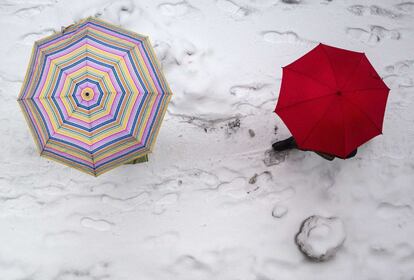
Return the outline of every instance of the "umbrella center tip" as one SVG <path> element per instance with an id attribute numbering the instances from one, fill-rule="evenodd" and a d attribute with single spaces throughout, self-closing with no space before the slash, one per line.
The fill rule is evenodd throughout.
<path id="1" fill-rule="evenodd" d="M 84 94 L 88 97 L 90 94 L 91 93 L 87 92 Z"/>
<path id="2" fill-rule="evenodd" d="M 336 90 L 336 95 L 339 96 L 343 95 L 342 94 L 342 93 L 339 89 L 337 92 Z"/>

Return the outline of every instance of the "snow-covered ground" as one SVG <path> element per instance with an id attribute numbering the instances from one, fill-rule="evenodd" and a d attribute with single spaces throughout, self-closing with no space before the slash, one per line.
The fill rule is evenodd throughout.
<path id="1" fill-rule="evenodd" d="M 407 0 L 283 0 L 164 0 L 117 1 L 81 0 L 1 0 L 0 8 L 0 280 L 96 280 L 100 279 L 129 280 L 190 280 L 356 279 L 413 280 L 414 275 L 414 2 Z M 38 156 L 34 142 L 16 101 L 26 69 L 33 42 L 90 14 L 150 37 L 174 94 L 154 151 L 148 163 L 121 167 L 95 178 Z M 328 162 L 312 153 L 293 151 L 286 154 L 274 155 L 268 151 L 271 141 L 289 136 L 288 130 L 273 112 L 280 85 L 282 67 L 313 48 L 319 42 L 365 52 L 391 90 L 384 123 L 384 133 L 359 149 L 356 159 Z M 340 231 L 326 223 L 311 237 L 318 245 L 325 235 L 329 242 L 344 242 L 335 256 L 324 262 L 312 262 L 302 255 L 295 243 L 295 237 L 305 219 L 313 215 L 337 218 L 340 225 Z"/>

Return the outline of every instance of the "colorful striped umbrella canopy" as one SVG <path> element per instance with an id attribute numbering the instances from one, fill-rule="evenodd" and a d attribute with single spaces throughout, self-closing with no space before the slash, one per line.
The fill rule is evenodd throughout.
<path id="1" fill-rule="evenodd" d="M 93 175 L 97 176 L 117 166 L 148 155 L 152 149 L 171 96 L 171 91 L 161 71 L 148 37 L 131 32 L 94 18 L 87 18 L 65 29 L 61 32 L 35 42 L 25 79 L 18 99 L 41 155 Z"/>

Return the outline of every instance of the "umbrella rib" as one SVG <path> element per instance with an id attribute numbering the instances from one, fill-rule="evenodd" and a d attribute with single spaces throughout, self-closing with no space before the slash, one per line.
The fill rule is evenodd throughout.
<path id="1" fill-rule="evenodd" d="M 343 91 L 343 93 L 347 93 L 362 92 L 366 92 L 378 90 L 388 90 L 385 88 L 368 88 L 364 89 L 356 89 Z"/>
<path id="2" fill-rule="evenodd" d="M 377 127 L 376 123 L 363 111 L 358 105 L 348 99 L 349 98 L 344 97 L 345 100 L 352 105 L 362 113 L 365 117 L 366 118 L 370 121 L 379 132 L 382 133 L 382 130 L 381 129 Z"/>
<path id="3" fill-rule="evenodd" d="M 290 71 L 291 71 L 306 77 L 319 83 L 324 85 L 328 87 L 334 91 L 335 91 L 335 90 L 332 86 L 327 84 L 328 83 L 324 83 L 324 82 L 309 76 L 304 73 L 301 72 L 296 70 L 291 69 L 287 67 L 284 67 L 286 68 L 282 68 Z"/>
<path id="4" fill-rule="evenodd" d="M 349 83 L 352 79 L 356 71 L 357 71 L 361 64 L 363 59 L 365 56 L 366 55 L 362 55 L 362 56 L 356 67 L 355 67 L 351 73 L 348 77 L 345 83 L 341 88 L 345 88 Z"/>
<path id="5" fill-rule="evenodd" d="M 276 110 L 283 110 L 291 107 L 294 106 L 305 103 L 314 101 L 334 95 L 333 93 L 328 93 L 330 94 L 323 95 L 321 96 L 308 99 L 298 102 L 297 102 L 293 104 L 282 107 L 280 107 Z"/>
<path id="6" fill-rule="evenodd" d="M 140 151 L 139 152 L 142 155 L 136 156 L 136 155 L 129 159 L 125 159 L 126 156 L 126 158 L 131 157 L 131 154 L 126 154 L 120 158 L 124 158 L 118 162 L 120 162 L 125 164 L 135 159 L 135 158 L 143 156 L 142 153 L 144 152 Z M 96 176 L 97 176 L 112 169 L 116 167 L 118 165 L 115 165 L 109 168 L 110 169 L 105 169 L 101 170 L 103 165 L 104 167 L 105 165 L 105 164 L 98 167 L 94 170 L 95 177 Z M 131 136 L 128 140 L 132 140 L 132 141 L 137 143 L 138 144 L 140 143 L 135 138 Z M 145 150 L 144 154 L 148 155 L 150 152 L 151 151 L 147 148 L 143 149 Z M 138 152 L 134 152 L 136 153 L 134 154 L 138 153 Z M 149 151 L 146 151 L 147 150 Z"/>
<path id="7" fill-rule="evenodd" d="M 347 139 L 346 126 L 345 115 L 344 104 L 345 103 L 341 102 L 342 116 L 343 124 L 344 138 L 343 136 L 344 142 L 344 150 L 347 151 Z"/>
<path id="8" fill-rule="evenodd" d="M 47 145 L 50 140 L 50 136 L 49 139 L 48 137 L 43 147 L 42 146 L 42 150 L 40 152 L 40 156 L 42 156 L 45 150 Z"/>
<path id="9" fill-rule="evenodd" d="M 301 145 L 305 143 L 313 132 L 314 130 L 320 123 L 322 121 L 329 110 L 331 106 L 336 100 L 335 97 L 329 104 L 327 107 L 326 111 L 325 111 L 321 117 L 315 124 L 310 131 L 304 140 L 299 144 Z"/>
<path id="10" fill-rule="evenodd" d="M 92 167 L 94 175 L 96 175 L 96 165 L 94 155 L 91 153 L 90 152 L 91 156 Z"/>
<path id="11" fill-rule="evenodd" d="M 338 88 L 338 83 L 337 78 L 335 74 L 333 66 L 331 60 L 330 62 L 330 58 L 323 45 L 321 45 L 321 48 L 323 52 L 327 58 L 328 62 L 329 62 L 330 68 L 332 72 L 332 74 L 335 80 L 336 85 Z"/>
<path id="12" fill-rule="evenodd" d="M 54 133 L 50 135 L 53 136 L 57 134 L 59 129 L 63 128 L 63 125 L 59 124 L 59 125 L 56 129 L 56 131 L 52 132 Z M 49 137 L 46 142 L 42 149 L 42 150 L 40 154 L 40 155 L 44 155 L 43 154 L 44 149 L 45 151 L 46 145 L 50 140 L 50 137 Z M 95 164 L 93 154 L 91 154 L 91 158 L 93 167 L 95 168 Z"/>

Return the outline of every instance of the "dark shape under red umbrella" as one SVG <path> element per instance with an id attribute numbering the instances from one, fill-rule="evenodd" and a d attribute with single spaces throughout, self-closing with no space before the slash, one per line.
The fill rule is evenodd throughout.
<path id="1" fill-rule="evenodd" d="M 384 115 L 389 89 L 370 63 L 364 53 L 355 52 L 326 45 L 320 43 L 318 46 L 294 62 L 284 67 L 280 93 L 275 111 L 285 123 L 301 149 L 317 151 L 332 154 L 344 158 L 359 146 L 376 136 L 382 133 Z"/>

